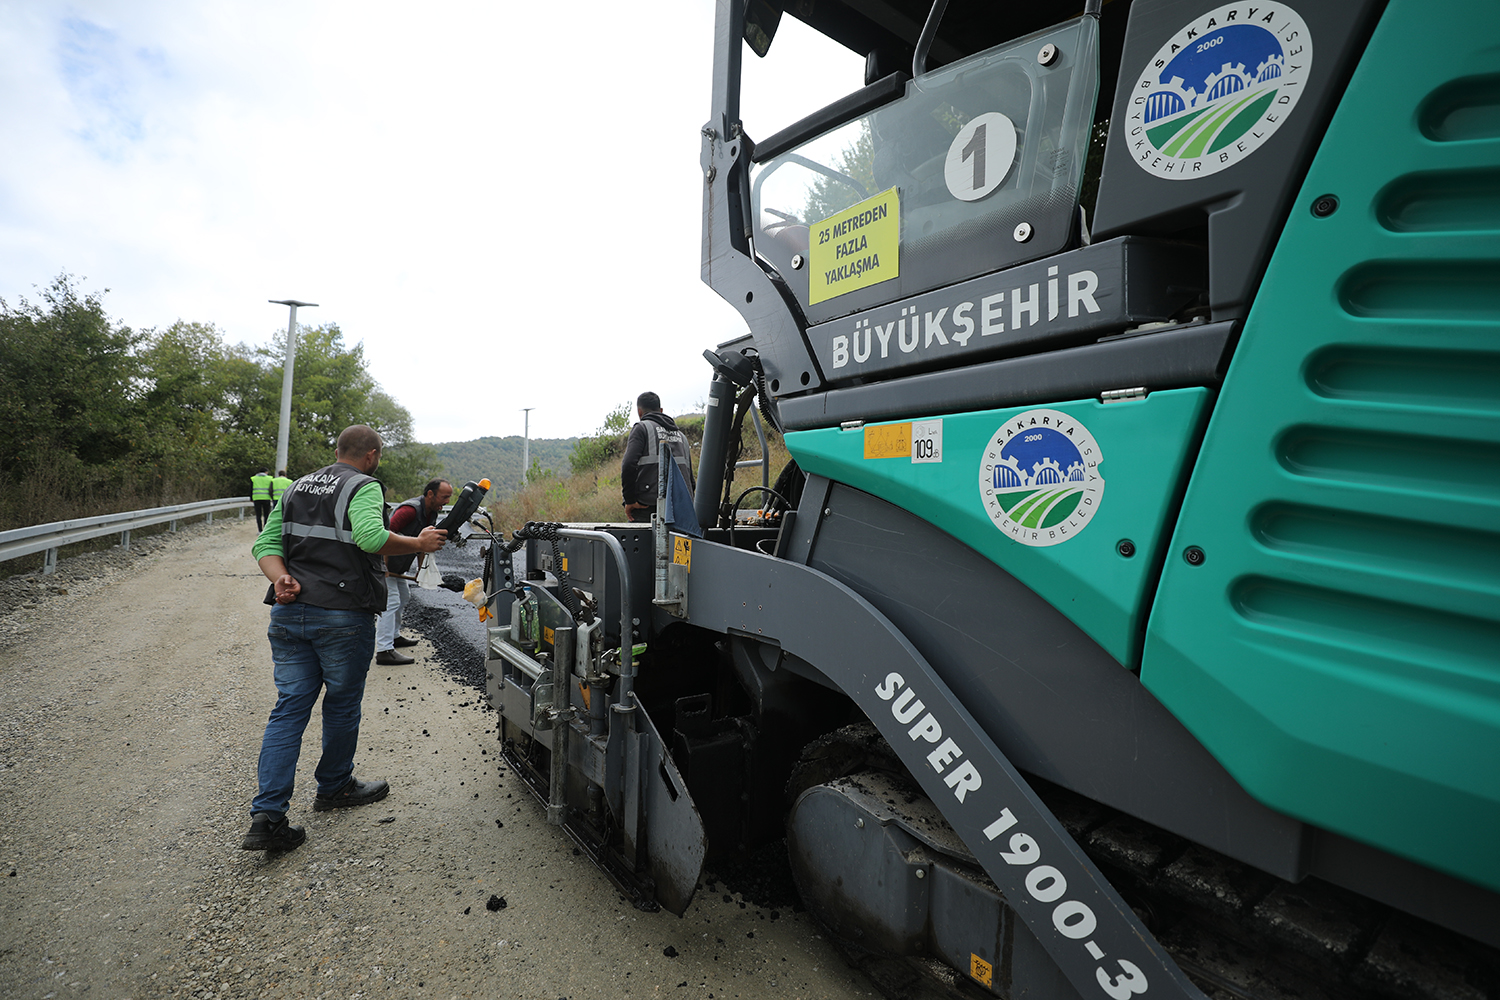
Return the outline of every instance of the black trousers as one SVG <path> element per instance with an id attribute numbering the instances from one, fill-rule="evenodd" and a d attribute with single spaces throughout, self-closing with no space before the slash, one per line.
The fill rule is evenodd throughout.
<path id="1" fill-rule="evenodd" d="M 253 501 L 258 531 L 263 530 L 266 520 L 268 519 L 272 509 L 272 501 L 258 499 Z"/>

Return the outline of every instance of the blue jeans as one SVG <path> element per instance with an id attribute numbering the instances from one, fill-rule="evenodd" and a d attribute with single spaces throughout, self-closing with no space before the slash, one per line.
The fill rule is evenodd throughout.
<path id="1" fill-rule="evenodd" d="M 266 727 L 258 765 L 259 790 L 252 803 L 251 813 L 267 812 L 285 815 L 292 795 L 303 735 L 320 692 L 323 688 L 322 755 L 314 774 L 320 795 L 338 792 L 352 775 L 361 718 L 366 677 L 374 651 L 374 616 L 367 612 L 327 609 L 299 603 L 273 606 L 268 630 L 278 697 Z"/>

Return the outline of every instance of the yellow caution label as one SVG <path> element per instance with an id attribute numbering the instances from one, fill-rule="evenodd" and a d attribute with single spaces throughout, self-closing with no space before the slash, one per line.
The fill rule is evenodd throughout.
<path id="1" fill-rule="evenodd" d="M 893 187 L 811 226 L 808 257 L 809 279 L 809 303 L 814 304 L 897 277 L 899 272 L 900 217 L 898 189 Z"/>
<path id="2" fill-rule="evenodd" d="M 565 555 L 561 557 L 561 563 L 562 571 L 567 573 L 568 569 L 568 560 Z"/>
<path id="3" fill-rule="evenodd" d="M 554 629 L 550 627 L 544 627 L 543 632 L 544 642 L 549 645 L 555 645 Z"/>
<path id="4" fill-rule="evenodd" d="M 684 566 L 690 573 L 692 538 L 673 536 L 673 563 Z"/>
<path id="5" fill-rule="evenodd" d="M 912 423 L 905 423 L 868 426 L 863 428 L 864 438 L 864 459 L 899 458 L 909 458 L 912 453 Z"/>
<path id="6" fill-rule="evenodd" d="M 970 971 L 971 977 L 986 987 L 992 987 L 993 977 L 993 967 L 991 963 L 981 958 L 976 954 L 971 953 L 971 966 Z"/>

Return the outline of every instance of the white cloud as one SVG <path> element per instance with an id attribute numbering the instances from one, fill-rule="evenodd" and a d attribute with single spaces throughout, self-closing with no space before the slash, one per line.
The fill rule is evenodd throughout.
<path id="1" fill-rule="evenodd" d="M 519 433 L 525 405 L 538 438 L 586 433 L 614 406 L 651 387 L 671 410 L 686 410 L 705 396 L 709 373 L 700 351 L 743 330 L 742 321 L 699 279 L 699 129 L 708 116 L 713 9 L 705 0 L 675 4 L 671 13 L 600 2 L 530 6 L 459 2 L 430 5 L 265 2 L 196 4 L 86 1 L 69 5 L 9 4 L 0 9 L 0 222 L 0 295 L 12 302 L 66 269 L 106 295 L 109 314 L 137 328 L 164 327 L 178 318 L 216 323 L 229 340 L 265 344 L 285 328 L 286 310 L 265 300 L 295 297 L 321 305 L 298 313 L 302 323 L 338 322 L 350 343 L 363 341 L 371 372 L 414 416 L 418 438 L 433 441 Z M 858 58 L 848 54 L 826 84 L 820 59 L 798 81 L 785 71 L 773 77 L 778 113 L 794 98 L 808 103 L 761 135 L 858 84 Z M 773 55 L 797 58 L 799 26 L 787 18 Z M 755 101 L 747 94 L 745 118 L 755 134 Z"/>

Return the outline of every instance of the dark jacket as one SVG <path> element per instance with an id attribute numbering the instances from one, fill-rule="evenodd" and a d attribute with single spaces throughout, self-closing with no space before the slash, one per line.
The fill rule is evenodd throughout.
<path id="1" fill-rule="evenodd" d="M 299 600 L 316 607 L 344 610 L 360 610 L 378 614 L 385 610 L 387 595 L 382 557 L 362 551 L 354 541 L 348 507 L 355 492 L 375 479 L 344 463 L 337 463 L 300 478 L 281 498 L 283 548 L 287 570 L 301 585 Z"/>
<path id="2" fill-rule="evenodd" d="M 622 460 L 622 494 L 624 502 L 654 505 L 657 497 L 658 467 L 658 440 L 665 440 L 690 490 L 695 484 L 686 439 L 671 417 L 660 411 L 645 414 L 632 428 Z"/>
<path id="3" fill-rule="evenodd" d="M 408 537 L 417 537 L 425 527 L 435 524 L 438 515 L 428 515 L 424 496 L 419 496 L 402 502 L 391 513 L 389 526 L 392 531 Z M 416 558 L 415 554 L 385 556 L 386 567 L 390 572 L 404 575 L 409 571 Z M 415 512 L 415 517 L 408 522 L 398 516 L 398 511 L 402 508 L 412 508 Z"/>

